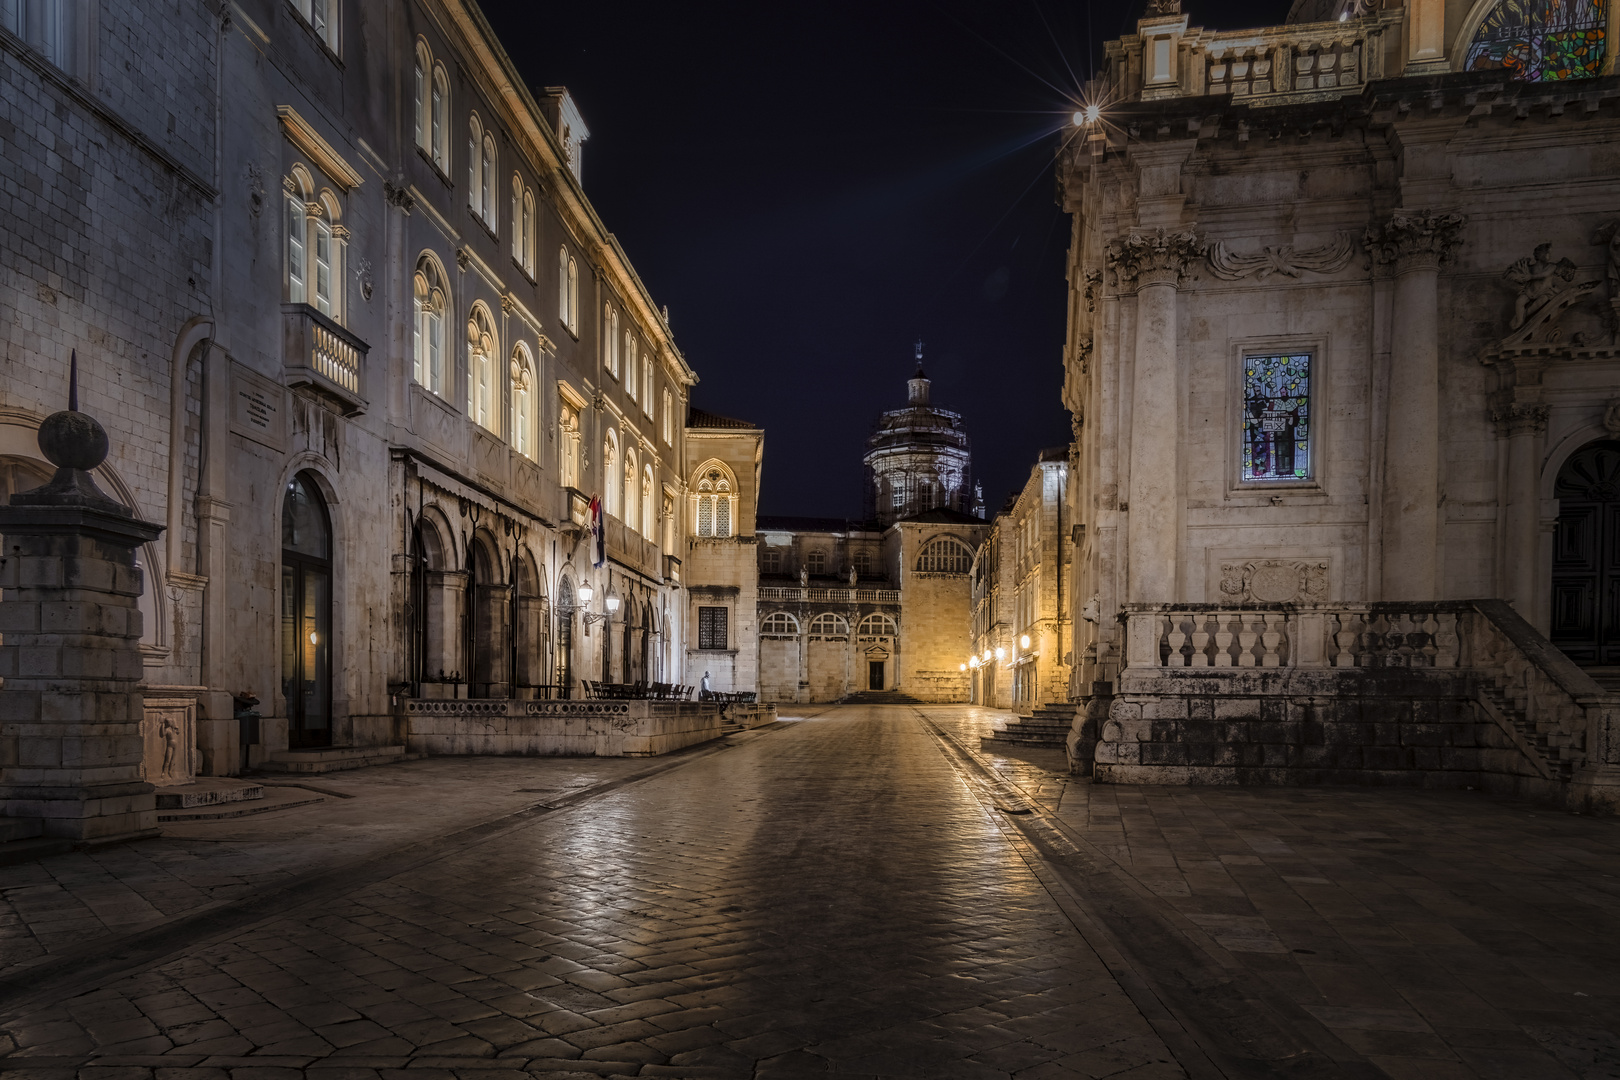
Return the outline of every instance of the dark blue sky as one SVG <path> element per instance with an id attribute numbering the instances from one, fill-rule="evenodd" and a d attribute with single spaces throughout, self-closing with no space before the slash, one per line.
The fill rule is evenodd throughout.
<path id="1" fill-rule="evenodd" d="M 567 85 L 593 133 L 584 153 L 585 189 L 659 303 L 669 305 L 676 339 L 700 377 L 695 404 L 766 428 L 763 513 L 855 516 L 860 511 L 862 444 L 878 411 L 901 406 L 919 336 L 937 404 L 962 412 L 990 510 L 1022 484 L 1040 449 L 1069 441 L 1067 417 L 1060 403 L 1068 219 L 1055 204 L 1052 156 L 1091 57 L 1139 16 L 1145 0 L 1121 6 L 1022 2 L 614 3 L 535 4 L 530 0 L 484 0 L 484 10 L 530 86 Z M 1281 22 L 1287 2 L 1188 4 L 1194 25 L 1229 28 Z"/>

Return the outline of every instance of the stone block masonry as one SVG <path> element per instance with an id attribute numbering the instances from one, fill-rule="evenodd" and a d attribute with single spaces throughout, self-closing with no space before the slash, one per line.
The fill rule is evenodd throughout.
<path id="1" fill-rule="evenodd" d="M 143 624 L 137 605 L 143 584 L 134 549 L 160 535 L 160 528 L 113 512 L 83 506 L 17 505 L 0 508 L 0 523 L 7 549 L 0 558 L 0 680 L 0 814 L 42 820 L 44 835 L 88 842 L 109 841 L 156 833 L 154 789 L 141 778 L 143 754 L 140 638 Z"/>

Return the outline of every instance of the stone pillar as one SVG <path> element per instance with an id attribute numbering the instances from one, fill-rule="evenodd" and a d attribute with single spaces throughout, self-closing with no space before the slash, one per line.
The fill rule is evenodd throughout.
<path id="1" fill-rule="evenodd" d="M 1123 290 L 1134 290 L 1137 300 L 1133 391 L 1131 409 L 1130 460 L 1127 529 L 1127 597 L 1132 603 L 1164 603 L 1176 600 L 1183 500 L 1180 467 L 1183 447 L 1181 403 L 1183 395 L 1178 346 L 1177 290 L 1186 267 L 1201 255 L 1202 241 L 1191 231 L 1168 233 L 1161 229 L 1153 233 L 1131 233 L 1110 243 L 1107 258 Z"/>
<path id="2" fill-rule="evenodd" d="M 1407 73 L 1414 73 L 1443 64 L 1445 60 L 1445 0 L 1409 0 L 1407 23 Z"/>
<path id="3" fill-rule="evenodd" d="M 107 437 L 95 420 L 71 407 L 46 419 L 38 435 L 41 451 L 59 470 L 45 487 L 15 494 L 0 513 L 5 550 L 0 558 L 0 679 L 0 814 L 43 820 L 44 835 L 97 843 L 156 834 L 154 787 L 141 779 L 143 753 L 140 637 L 143 623 L 137 604 L 143 585 L 135 549 L 159 536 L 163 527 L 135 519 L 130 510 L 100 492 L 89 472 L 107 456 Z"/>
<path id="4" fill-rule="evenodd" d="M 1527 621 L 1539 623 L 1535 616 L 1537 586 L 1541 567 L 1538 555 L 1540 523 L 1539 474 L 1539 447 L 1546 430 L 1549 408 L 1546 404 L 1510 403 L 1492 411 L 1499 433 L 1507 438 L 1508 463 L 1504 531 L 1502 583 L 1504 594 Z"/>
<path id="5" fill-rule="evenodd" d="M 1386 600 L 1429 600 L 1438 598 L 1437 547 L 1439 536 L 1439 473 L 1440 461 L 1438 279 L 1440 267 L 1450 256 L 1466 218 L 1459 215 L 1401 212 L 1381 228 L 1368 231 L 1366 245 L 1380 264 L 1393 266 L 1396 277 L 1392 317 L 1392 347 L 1385 447 L 1382 555 L 1382 598 Z"/>

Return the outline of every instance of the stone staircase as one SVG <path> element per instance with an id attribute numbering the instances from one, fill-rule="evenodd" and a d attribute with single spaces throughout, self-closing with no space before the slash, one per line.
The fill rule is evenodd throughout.
<path id="1" fill-rule="evenodd" d="M 71 850 L 74 842 L 68 838 L 43 837 L 43 824 L 40 820 L 4 816 L 0 816 L 0 866 L 12 865 Z"/>
<path id="2" fill-rule="evenodd" d="M 1033 710 L 1031 715 L 1010 721 L 992 735 L 981 737 L 981 744 L 1011 744 L 1028 748 L 1064 749 L 1066 738 L 1072 727 L 1079 705 L 1071 702 L 1045 703 Z"/>
<path id="3" fill-rule="evenodd" d="M 923 704 L 919 700 L 901 691 L 872 691 L 868 690 L 850 694 L 839 700 L 838 704 L 891 705 L 904 705 Z"/>
<path id="4" fill-rule="evenodd" d="M 1576 767 L 1585 757 L 1584 734 L 1566 732 L 1560 724 L 1550 719 L 1526 720 L 1528 692 L 1503 678 L 1482 687 L 1479 693 L 1484 704 L 1518 733 L 1521 749 L 1528 749 L 1539 758 L 1550 774 L 1548 778 L 1568 782 L 1572 777 Z"/>
<path id="5" fill-rule="evenodd" d="M 334 747 L 285 751 L 273 754 L 259 766 L 261 771 L 283 773 L 312 774 L 333 772 L 418 759 L 427 755 L 418 753 L 408 753 L 402 745 L 366 747 Z"/>

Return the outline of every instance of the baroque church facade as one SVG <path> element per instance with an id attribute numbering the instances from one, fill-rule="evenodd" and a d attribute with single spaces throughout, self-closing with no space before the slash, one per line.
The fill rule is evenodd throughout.
<path id="1" fill-rule="evenodd" d="M 181 751 L 147 755 L 146 779 L 161 782 L 325 759 L 388 760 L 413 740 L 419 718 L 512 715 L 528 702 L 580 697 L 583 682 L 681 683 L 699 630 L 689 591 L 752 521 L 736 517 L 739 486 L 757 483 L 757 462 L 725 457 L 729 491 L 716 491 L 707 429 L 687 430 L 688 395 L 697 378 L 628 258 L 592 207 L 582 180 L 587 124 L 566 89 L 530 92 L 476 5 L 454 0 L 263 0 L 156 7 L 34 0 L 0 7 L 0 115 L 4 136 L 0 261 L 0 499 L 49 475 L 34 439 L 41 420 L 66 402 L 69 354 L 77 351 L 82 408 L 105 423 L 113 449 L 97 481 L 164 535 L 140 549 L 145 738 Z M 13 764 L 17 728 L 0 737 Z"/>
<path id="2" fill-rule="evenodd" d="M 1620 659 L 1620 80 L 1614 73 L 1616 5 L 1600 0 L 1548 7 L 1503 0 L 1395 5 L 1301 0 L 1283 27 L 1219 32 L 1192 25 L 1173 0 L 1158 0 L 1133 33 L 1114 42 L 1058 157 L 1060 202 L 1072 216 L 1064 400 L 1074 419 L 1069 501 L 1073 517 L 1073 698 L 1088 704 L 1070 740 L 1076 767 L 1102 778 L 1227 782 L 1373 776 L 1558 786 L 1606 801 L 1617 765 L 1615 676 Z M 1389 730 L 1350 730 L 1395 675 L 1417 680 L 1385 700 Z M 1254 726 L 1215 723 L 1212 707 Z M 1261 675 L 1287 669 L 1294 689 Z"/>

